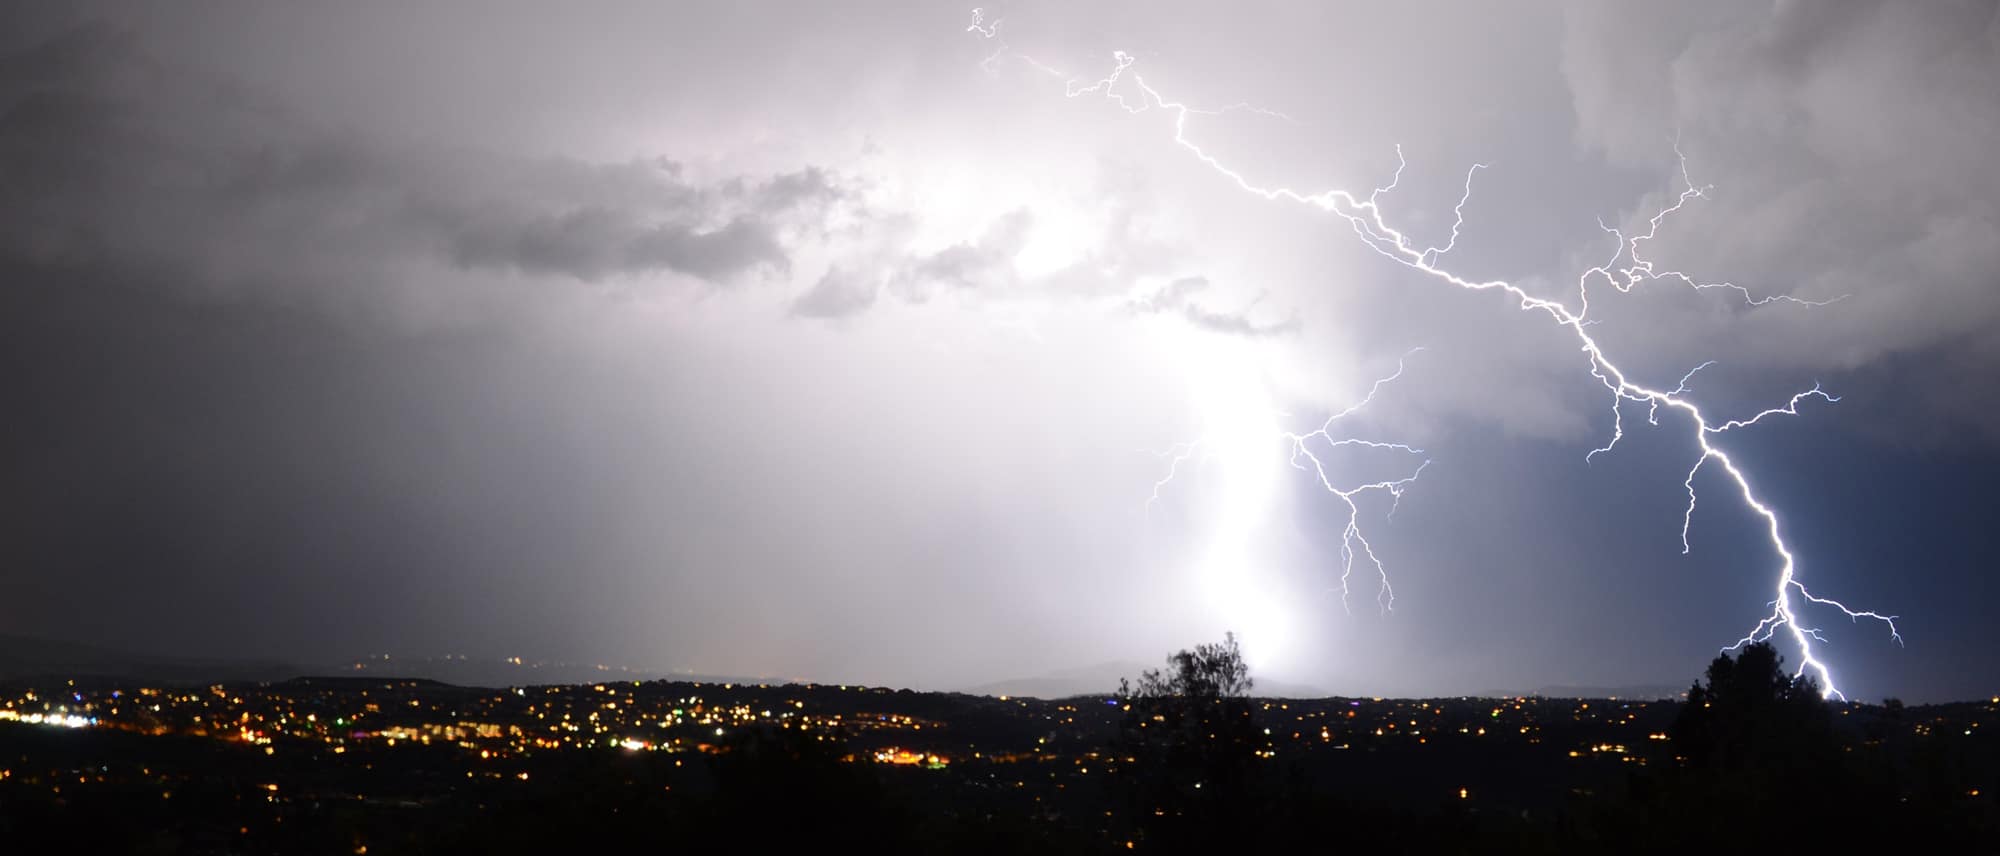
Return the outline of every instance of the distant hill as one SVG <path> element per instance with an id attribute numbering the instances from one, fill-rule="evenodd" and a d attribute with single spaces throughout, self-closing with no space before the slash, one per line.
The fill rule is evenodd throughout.
<path id="1" fill-rule="evenodd" d="M 640 681 L 663 680 L 705 683 L 782 684 L 800 679 L 758 678 L 697 674 L 689 672 L 641 669 L 605 664 L 582 664 L 514 658 L 481 658 L 458 655 L 423 657 L 373 655 L 355 660 L 325 674 L 383 677 L 423 678 L 460 686 L 491 687 L 561 684 L 591 684 L 612 681 Z"/>
<path id="2" fill-rule="evenodd" d="M 276 681 L 313 671 L 328 672 L 326 667 L 315 669 L 273 660 L 228 660 L 148 655 L 79 643 L 16 636 L 0 635 L 0 681 L 48 675 L 67 677 L 100 677 L 147 680 L 168 683 L 199 683 L 229 681 Z"/>
<path id="3" fill-rule="evenodd" d="M 1618 699 L 1641 700 L 1681 699 L 1687 687 L 1656 684 L 1616 686 L 1560 685 L 1542 687 L 1529 692 L 1493 690 L 1476 693 L 1480 697 L 1507 698 L 1525 696 L 1538 696 L 1546 698 Z"/>
<path id="4" fill-rule="evenodd" d="M 227 682 L 280 682 L 304 676 L 420 679 L 469 688 L 664 680 L 705 683 L 774 684 L 809 681 L 799 678 L 725 676 L 636 669 L 621 666 L 460 656 L 416 657 L 373 655 L 335 664 L 291 663 L 277 660 L 196 658 L 136 653 L 88 644 L 0 634 L 0 681 L 47 676 L 70 678 L 97 677 L 184 684 Z M 992 682 L 956 690 L 970 695 L 1054 699 L 1112 694 L 1122 677 L 1135 679 L 1151 665 L 1128 661 L 1111 661 L 1051 672 L 1038 676 Z M 1619 686 L 1547 686 L 1529 693 L 1493 690 L 1477 694 L 1484 697 L 1613 698 L 1641 700 L 1679 699 L 1685 687 L 1654 684 Z M 1332 695 L 1321 688 L 1257 678 L 1252 694 L 1265 698 L 1324 698 Z"/>
<path id="5" fill-rule="evenodd" d="M 1654 685 L 1632 685 L 1611 687 L 1599 686 L 1551 686 L 1538 689 L 1534 694 L 1549 698 L 1610 698 L 1640 700 L 1680 699 L 1688 686 Z"/>
<path id="6" fill-rule="evenodd" d="M 1136 680 L 1143 671 L 1157 666 L 1125 661 L 1110 661 L 1092 665 L 1056 671 L 1039 676 L 998 681 L 965 688 L 959 691 L 974 695 L 1054 699 L 1094 695 L 1108 695 L 1115 691 L 1121 677 Z M 1266 680 L 1252 676 L 1255 681 L 1252 694 L 1259 697 L 1274 698 L 1321 698 L 1331 695 L 1325 691 L 1314 687 Z"/>
<path id="7" fill-rule="evenodd" d="M 551 684 L 591 684 L 603 682 L 664 679 L 708 683 L 759 683 L 759 679 L 635 669 L 620 666 L 459 656 L 411 657 L 372 655 L 337 663 L 294 663 L 275 660 L 196 658 L 137 653 L 89 644 L 0 634 L 0 681 L 45 676 L 69 678 L 95 677 L 182 684 L 229 682 L 276 683 L 303 676 L 421 679 L 458 686 L 493 687 Z M 760 679 L 770 683 L 784 683 L 780 680 Z"/>

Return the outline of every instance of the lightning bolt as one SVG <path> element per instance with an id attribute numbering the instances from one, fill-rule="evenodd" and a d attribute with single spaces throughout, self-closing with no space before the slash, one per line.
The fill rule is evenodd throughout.
<path id="1" fill-rule="evenodd" d="M 1328 448 L 1355 446 L 1400 452 L 1413 456 L 1423 456 L 1423 451 L 1406 444 L 1347 437 L 1335 439 L 1332 432 L 1335 423 L 1368 405 L 1383 386 L 1401 377 L 1406 367 L 1407 353 L 1392 374 L 1377 380 L 1362 400 L 1328 416 L 1318 429 L 1304 434 L 1286 434 L 1292 445 L 1291 463 L 1295 468 L 1306 469 L 1300 458 L 1308 461 L 1321 486 L 1340 500 L 1348 512 L 1342 532 L 1342 565 L 1341 586 L 1343 607 L 1348 605 L 1349 581 L 1356 557 L 1362 557 L 1374 567 L 1379 581 L 1378 605 L 1385 613 L 1393 608 L 1394 593 L 1385 567 L 1360 527 L 1357 497 L 1370 492 L 1387 492 L 1392 499 L 1387 518 L 1392 519 L 1406 488 L 1416 481 L 1430 461 L 1426 458 L 1405 478 L 1364 483 L 1345 488 L 1336 485 L 1320 456 L 1313 451 L 1312 441 L 1316 438 Z"/>
<path id="2" fill-rule="evenodd" d="M 1010 53 L 1010 48 L 1004 39 L 1000 38 L 1001 18 L 995 18 L 988 22 L 984 8 L 974 8 L 966 31 L 995 42 L 996 47 L 981 63 L 981 68 L 990 74 L 996 71 L 1001 60 Z M 1053 77 L 1068 77 L 1066 74 L 1024 54 L 1014 53 L 1014 57 L 1030 67 Z"/>
<path id="3" fill-rule="evenodd" d="M 1303 433 L 1282 432 L 1280 436 L 1290 445 L 1290 463 L 1294 468 L 1313 473 L 1320 485 L 1346 508 L 1346 519 L 1341 532 L 1342 573 L 1339 580 L 1343 608 L 1350 608 L 1350 581 L 1357 559 L 1372 565 L 1378 578 L 1377 605 L 1384 613 L 1393 609 L 1394 593 L 1387 570 L 1362 529 L 1359 498 L 1372 493 L 1386 493 L 1392 501 L 1386 518 L 1392 520 L 1406 489 L 1416 481 L 1430 461 L 1424 457 L 1407 476 L 1342 486 L 1329 471 L 1325 458 L 1334 448 L 1362 448 L 1403 453 L 1414 458 L 1424 456 L 1423 450 L 1403 443 L 1335 435 L 1336 424 L 1366 407 L 1385 386 L 1403 376 L 1409 357 L 1423 350 L 1420 346 L 1405 354 L 1392 374 L 1376 379 L 1363 399 L 1327 416 L 1317 428 Z M 1185 462 L 1205 450 L 1209 439 L 1205 436 L 1154 453 L 1168 462 L 1166 474 L 1156 482 L 1147 503 L 1148 511 L 1161 500 L 1162 491 L 1172 482 Z"/>
<path id="4" fill-rule="evenodd" d="M 1683 483 L 1690 499 L 1682 526 L 1684 553 L 1692 549 L 1687 538 L 1697 497 L 1693 479 L 1705 467 L 1721 470 L 1748 511 L 1763 522 L 1770 548 L 1779 560 L 1768 613 L 1726 651 L 1786 633 L 1801 656 L 1796 676 L 1813 673 L 1826 696 L 1845 699 L 1814 643 L 1826 641 L 1817 629 L 1802 622 L 1801 602 L 1838 611 L 1855 623 L 1866 619 L 1884 624 L 1892 640 L 1902 643 L 1895 616 L 1846 606 L 1840 601 L 1815 594 L 1799 579 L 1797 558 L 1785 538 L 1778 511 L 1761 499 L 1740 464 L 1715 442 L 1722 434 L 1778 415 L 1798 415 L 1798 405 L 1808 399 L 1839 400 L 1817 387 L 1794 395 L 1787 404 L 1741 419 L 1716 420 L 1687 397 L 1689 380 L 1709 362 L 1695 367 L 1672 389 L 1649 386 L 1630 377 L 1587 330 L 1591 284 L 1606 283 L 1622 294 L 1648 282 L 1664 281 L 1699 291 L 1731 291 L 1751 307 L 1781 301 L 1809 306 L 1830 304 L 1782 295 L 1759 296 L 1746 287 L 1727 281 L 1706 281 L 1678 270 L 1660 268 L 1642 254 L 1642 245 L 1655 239 L 1662 223 L 1709 190 L 1692 182 L 1677 140 L 1674 147 L 1684 188 L 1674 201 L 1648 218 L 1646 232 L 1631 235 L 1599 222 L 1615 245 L 1610 258 L 1578 275 L 1575 310 L 1562 301 L 1535 296 L 1513 281 L 1469 277 L 1440 266 L 1443 257 L 1456 243 L 1473 177 L 1484 165 L 1470 168 L 1450 239 L 1444 246 L 1418 247 L 1406 233 L 1391 224 L 1380 198 L 1394 189 L 1405 164 L 1398 146 L 1398 168 L 1390 183 L 1364 196 L 1340 188 L 1310 192 L 1256 183 L 1188 136 L 1189 117 L 1220 114 L 1230 110 L 1201 110 L 1166 97 L 1132 71 L 1137 59 L 1121 50 L 1112 54 L 1113 67 L 1105 77 L 1086 83 L 1067 81 L 1065 96 L 1100 95 L 1131 115 L 1158 109 L 1173 116 L 1172 142 L 1237 190 L 1275 202 L 1294 203 L 1344 220 L 1363 244 L 1384 257 L 1444 285 L 1468 291 L 1503 293 L 1522 311 L 1541 315 L 1575 339 L 1589 373 L 1608 393 L 1614 422 L 1610 441 L 1586 454 L 1586 460 L 1613 450 L 1624 435 L 1623 410 L 1628 403 L 1646 405 L 1648 423 L 1658 427 L 1660 409 L 1681 415 L 1698 452 Z M 1301 451 L 1304 438 L 1331 439 L 1325 427 L 1295 439 L 1294 464 L 1303 453 L 1320 473 L 1323 483 L 1354 510 L 1353 492 L 1381 489 L 1398 496 L 1409 480 L 1365 485 L 1342 492 L 1328 479 L 1316 456 Z M 1350 517 L 1343 541 L 1343 557 L 1350 569 L 1356 549 L 1380 569 L 1381 565 Z"/>

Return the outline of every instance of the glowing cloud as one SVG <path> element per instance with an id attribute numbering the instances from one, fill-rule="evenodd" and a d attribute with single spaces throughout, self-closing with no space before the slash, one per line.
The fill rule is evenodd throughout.
<path id="1" fill-rule="evenodd" d="M 1616 245 L 1609 259 L 1579 274 L 1574 309 L 1565 301 L 1535 296 L 1513 281 L 1472 277 L 1440 266 L 1444 257 L 1456 246 L 1475 174 L 1485 166 L 1477 163 L 1469 170 L 1449 238 L 1442 246 L 1421 246 L 1389 220 L 1381 199 L 1396 187 L 1404 166 L 1398 149 L 1399 165 L 1390 182 L 1363 195 L 1339 188 L 1310 192 L 1256 183 L 1188 137 L 1188 116 L 1264 110 L 1240 104 L 1207 111 L 1167 98 L 1132 70 L 1137 59 L 1121 50 L 1112 54 L 1113 67 L 1106 76 L 1089 82 L 1066 78 L 1064 93 L 1067 97 L 1102 96 L 1129 114 L 1161 109 L 1174 117 L 1172 141 L 1210 171 L 1239 190 L 1272 201 L 1296 203 L 1343 220 L 1362 243 L 1385 258 L 1444 285 L 1470 291 L 1503 293 L 1522 311 L 1540 314 L 1574 338 L 1588 372 L 1609 393 L 1614 426 L 1609 441 L 1586 454 L 1586 459 L 1613 450 L 1624 435 L 1624 411 L 1627 404 L 1645 405 L 1648 425 L 1661 426 L 1661 410 L 1695 442 L 1698 452 L 1683 483 L 1690 498 L 1682 529 L 1684 553 L 1696 498 L 1694 476 L 1706 466 L 1726 475 L 1747 510 L 1763 522 L 1769 545 L 1778 560 L 1768 613 L 1731 647 L 1768 640 L 1783 630 L 1800 653 L 1798 674 L 1813 673 L 1828 696 L 1842 697 L 1830 669 L 1813 644 L 1824 639 L 1800 612 L 1808 604 L 1829 608 L 1856 622 L 1864 618 L 1881 622 L 1900 645 L 1895 616 L 1850 607 L 1812 592 L 1804 583 L 1777 511 L 1760 498 L 1740 463 L 1716 443 L 1720 435 L 1776 415 L 1796 415 L 1798 404 L 1810 398 L 1838 401 L 1817 386 L 1793 396 L 1787 404 L 1736 420 L 1711 416 L 1687 397 L 1689 380 L 1707 363 L 1694 367 L 1672 389 L 1649 386 L 1632 379 L 1588 330 L 1591 285 L 1608 285 L 1622 294 L 1648 282 L 1663 281 L 1693 289 L 1733 291 L 1751 306 L 1781 301 L 1816 307 L 1825 303 L 1784 296 L 1760 296 L 1735 283 L 1704 281 L 1677 270 L 1662 269 L 1642 255 L 1642 245 L 1654 239 L 1662 223 L 1706 192 L 1688 177 L 1685 158 L 1676 146 L 1685 187 L 1674 201 L 1650 216 L 1645 233 L 1628 236 L 1618 229 L 1600 224 Z M 1328 419 L 1317 431 L 1284 435 L 1292 441 L 1292 463 L 1315 473 L 1325 488 L 1343 501 L 1349 511 L 1343 534 L 1343 587 L 1357 555 L 1376 567 L 1382 579 L 1382 605 L 1385 610 L 1394 599 L 1382 564 L 1359 529 L 1355 496 L 1365 491 L 1384 491 L 1397 498 L 1416 476 L 1342 488 L 1312 448 L 1357 444 L 1414 455 L 1419 451 L 1401 444 L 1333 437 L 1333 422 L 1373 399 L 1373 389 L 1366 400 Z M 1206 438 L 1171 449 L 1168 475 L 1156 486 L 1154 498 L 1182 463 L 1208 442 Z M 989 22 L 975 9 L 970 31 L 989 40 L 998 36 L 998 21 Z M 1009 52 L 1004 45 L 985 61 L 989 69 Z M 1035 69 L 1055 73 L 1037 61 Z"/>

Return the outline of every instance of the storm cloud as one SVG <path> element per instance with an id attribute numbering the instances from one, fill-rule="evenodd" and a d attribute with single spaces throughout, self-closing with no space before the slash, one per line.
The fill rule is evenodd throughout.
<path id="1" fill-rule="evenodd" d="M 0 65 L 0 159 L 11 194 L 1 251 L 21 263 L 172 271 L 166 283 L 218 290 L 294 288 L 301 279 L 348 277 L 379 281 L 400 263 L 441 265 L 594 281 L 670 273 L 725 286 L 762 272 L 780 275 L 790 270 L 789 244 L 811 230 L 844 194 L 833 175 L 814 167 L 757 178 L 689 179 L 683 165 L 664 158 L 617 163 L 511 156 L 475 147 L 397 145 L 357 132 L 318 127 L 307 111 L 271 102 L 240 81 L 219 79 L 153 58 L 133 30 L 90 22 L 8 57 Z"/>
<path id="2" fill-rule="evenodd" d="M 1660 256 L 1697 260 L 1709 276 L 1756 284 L 1767 293 L 1847 301 L 1794 326 L 1775 305 L 1707 333 L 1749 344 L 1734 349 L 1763 366 L 1802 366 L 1829 374 L 1894 363 L 1920 365 L 1904 391 L 1880 390 L 1925 417 L 1897 424 L 1937 443 L 1966 428 L 1990 437 L 2000 426 L 2000 401 L 1988 380 L 2000 369 L 1993 332 L 2000 319 L 2000 175 L 1991 167 L 1990 142 L 2000 134 L 2000 20 L 1991 2 L 1952 2 L 1923 5 L 1839 1 L 1835 3 L 1724 4 L 1669 15 L 1637 5 L 1584 5 L 1565 17 L 1562 65 L 1574 99 L 1579 143 L 1621 164 L 1658 163 L 1677 134 L 1700 183 L 1713 184 L 1715 203 L 1660 238 Z"/>
<path id="3" fill-rule="evenodd" d="M 540 657 L 719 673 L 950 687 L 1160 654 L 1237 628 L 1261 676 L 1343 692 L 1427 694 L 1683 681 L 1762 614 L 1773 558 L 1732 496 L 1708 483 L 1681 556 L 1689 444 L 1628 410 L 1618 450 L 1584 460 L 1612 431 L 1611 404 L 1568 333 L 1496 294 L 1446 289 L 1385 259 L 1323 211 L 1249 194 L 1179 144 L 1178 133 L 1255 185 L 1376 189 L 1390 218 L 1427 245 L 1452 235 L 1470 165 L 1480 163 L 1448 266 L 1573 302 L 1580 274 L 1650 222 L 1691 181 L 1703 190 L 1641 246 L 1659 269 L 1823 307 L 1647 281 L 1627 294 L 1592 285 L 1592 331 L 1640 380 L 1669 387 L 1691 367 L 1702 407 L 1751 414 L 1817 382 L 1843 399 L 1726 439 L 1784 519 L 1815 589 L 1901 615 L 1910 650 L 1835 621 L 1840 670 L 1861 695 L 1984 696 L 1995 666 L 1982 505 L 2000 436 L 2000 248 L 1989 146 L 2000 130 L 2000 17 L 1991 3 L 1415 4 L 1027 4 L 989 11 L 996 39 L 965 31 L 969 9 L 903 2 L 682 4 L 263 4 L 217 0 L 170 7 L 103 3 L 9 9 L 0 35 L 0 458 L 0 630 L 182 653 L 262 653 L 331 662 L 365 651 Z M 1403 375 L 1340 425 L 1354 436 L 1419 445 L 1432 463 L 1395 508 L 1364 502 L 1362 521 L 1397 586 L 1394 612 L 1342 608 L 1339 503 L 1244 427 L 1306 431 L 1365 396 L 1416 347 Z M 1065 97 L 1112 70 L 1111 50 L 1130 51 L 1147 84 L 1215 113 L 1130 112 L 1100 95 Z M 1226 435 L 1241 448 L 1169 469 L 1172 449 Z M 1232 518 L 1250 481 L 1267 492 L 1252 520 Z M 1392 465 L 1358 454 L 1337 467 L 1360 478 Z M 1213 559 L 1229 519 L 1249 546 Z"/>

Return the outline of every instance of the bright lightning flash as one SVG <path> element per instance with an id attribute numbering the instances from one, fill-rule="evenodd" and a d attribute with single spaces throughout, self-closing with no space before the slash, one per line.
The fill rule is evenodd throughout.
<path id="1" fill-rule="evenodd" d="M 1844 698 L 1813 642 L 1825 639 L 1799 615 L 1804 603 L 1828 607 L 1856 622 L 1865 618 L 1885 624 L 1892 640 L 1901 643 L 1894 616 L 1854 608 L 1811 592 L 1799 578 L 1796 557 L 1783 535 L 1779 513 L 1759 497 L 1743 469 L 1716 441 L 1724 434 L 1776 415 L 1798 415 L 1797 405 L 1808 399 L 1839 400 L 1816 387 L 1793 396 L 1788 403 L 1741 419 L 1717 420 L 1688 398 L 1688 382 L 1707 362 L 1687 373 L 1674 388 L 1650 386 L 1630 378 L 1588 331 L 1589 289 L 1594 283 L 1607 284 L 1623 294 L 1646 282 L 1667 281 L 1697 290 L 1731 290 L 1752 306 L 1779 300 L 1813 306 L 1822 303 L 1785 296 L 1760 297 L 1735 283 L 1703 281 L 1680 271 L 1661 269 L 1641 255 L 1641 245 L 1654 239 L 1663 221 L 1708 190 L 1688 180 L 1685 157 L 1675 146 L 1685 187 L 1673 203 L 1654 213 L 1643 234 L 1625 235 L 1621 230 L 1599 224 L 1616 242 L 1611 258 L 1577 276 L 1576 309 L 1562 301 L 1537 297 L 1512 281 L 1473 278 L 1439 266 L 1444 255 L 1455 245 L 1477 164 L 1469 171 L 1450 239 L 1443 247 L 1421 247 L 1389 221 L 1380 197 L 1395 188 L 1395 180 L 1362 196 L 1340 188 L 1308 193 L 1286 187 L 1260 185 L 1188 137 L 1189 116 L 1221 114 L 1244 106 L 1202 111 L 1165 97 L 1131 70 L 1136 58 L 1122 51 L 1113 54 L 1114 66 L 1107 76 L 1087 84 L 1071 79 L 1064 88 L 1066 96 L 1101 95 L 1131 114 L 1158 109 L 1173 115 L 1173 142 L 1238 190 L 1273 201 L 1293 202 L 1342 219 L 1366 246 L 1388 259 L 1445 285 L 1471 291 L 1504 293 L 1521 310 L 1542 315 L 1574 337 L 1589 372 L 1610 395 L 1613 426 L 1611 440 L 1585 457 L 1613 450 L 1624 434 L 1623 413 L 1626 404 L 1645 405 L 1648 423 L 1657 427 L 1661 408 L 1678 415 L 1699 451 L 1684 482 L 1689 501 L 1682 529 L 1684 554 L 1696 496 L 1694 477 L 1706 466 L 1725 474 L 1747 509 L 1762 521 L 1778 565 L 1769 612 L 1727 650 L 1769 639 L 1783 630 L 1800 651 L 1799 676 L 1812 671 L 1827 696 Z M 1357 552 L 1380 569 L 1381 565 L 1355 525 L 1354 493 L 1379 489 L 1398 496 L 1408 480 L 1337 489 L 1316 455 L 1306 449 L 1306 439 L 1332 443 L 1331 420 L 1318 431 L 1294 437 L 1293 462 L 1304 457 L 1328 489 L 1347 503 L 1350 513 L 1342 550 L 1349 569 Z M 991 39 L 997 33 L 975 9 L 973 31 Z M 1198 444 L 1185 444 L 1175 463 L 1176 467 Z M 1004 47 L 988 59 L 989 67 L 1006 53 Z M 1393 443 L 1380 446 L 1411 451 Z M 1402 172 L 1401 148 L 1396 176 Z M 1037 61 L 1036 69 L 1053 72 Z"/>
<path id="2" fill-rule="evenodd" d="M 1357 559 L 1373 567 L 1378 580 L 1377 605 L 1385 613 L 1393 607 L 1394 592 L 1385 567 L 1362 530 L 1359 500 L 1370 493 L 1386 494 L 1391 500 L 1388 514 L 1391 518 L 1405 490 L 1416 480 L 1430 460 L 1420 459 L 1405 477 L 1347 484 L 1330 473 L 1326 458 L 1337 448 L 1366 448 L 1421 458 L 1423 450 L 1404 444 L 1335 434 L 1336 425 L 1369 404 L 1385 385 L 1401 377 L 1408 355 L 1391 374 L 1375 381 L 1363 399 L 1327 417 L 1318 427 L 1301 433 L 1278 428 L 1279 413 L 1260 384 L 1243 382 L 1249 372 L 1218 375 L 1211 364 L 1199 386 L 1205 429 L 1197 440 L 1178 444 L 1157 455 L 1169 461 L 1166 473 L 1156 484 L 1147 504 L 1149 511 L 1190 458 L 1219 459 L 1232 478 L 1223 505 L 1225 519 L 1218 524 L 1217 543 L 1230 542 L 1249 530 L 1249 518 L 1261 513 L 1268 500 L 1270 481 L 1265 475 L 1273 441 L 1282 438 L 1294 468 L 1312 473 L 1322 487 L 1339 500 L 1348 513 L 1341 534 L 1342 573 L 1340 577 L 1342 604 L 1348 606 L 1352 573 Z M 1211 547 L 1212 555 L 1240 556 L 1249 551 L 1245 544 L 1229 548 Z"/>
<path id="3" fill-rule="evenodd" d="M 1348 604 L 1350 579 L 1357 560 L 1371 565 L 1378 579 L 1377 604 L 1386 613 L 1395 597 L 1386 570 L 1363 531 L 1361 500 L 1370 493 L 1387 495 L 1390 518 L 1405 489 L 1416 480 L 1429 460 L 1418 460 L 1404 477 L 1346 484 L 1333 474 L 1327 460 L 1336 449 L 1368 449 L 1417 460 L 1424 452 L 1409 445 L 1342 435 L 1335 430 L 1345 419 L 1365 407 L 1383 387 L 1403 375 L 1403 360 L 1394 373 L 1374 381 L 1365 398 L 1329 416 L 1309 431 L 1291 431 L 1280 428 L 1281 413 L 1264 378 L 1255 343 L 1226 339 L 1186 349 L 1193 357 L 1187 369 L 1204 423 L 1199 437 L 1155 454 L 1169 462 L 1146 505 L 1149 512 L 1185 465 L 1214 463 L 1222 475 L 1218 517 L 1213 523 L 1208 547 L 1196 570 L 1202 599 L 1231 626 L 1247 628 L 1244 650 L 1253 667 L 1264 668 L 1283 656 L 1290 646 L 1294 628 L 1288 608 L 1260 579 L 1258 526 L 1268 517 L 1282 474 L 1277 450 L 1288 449 L 1292 467 L 1309 472 L 1347 509 L 1341 544 L 1343 566 L 1339 587 L 1344 608 Z"/>

